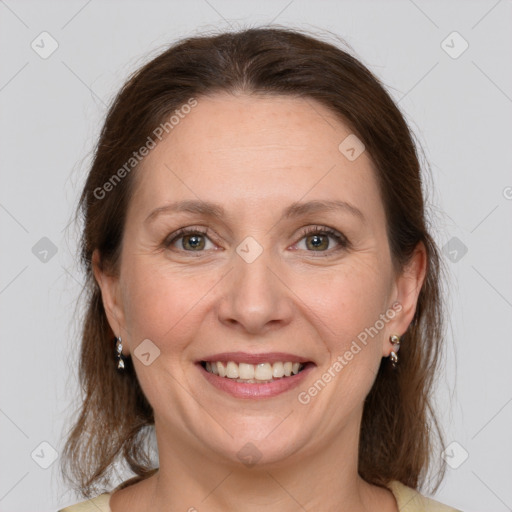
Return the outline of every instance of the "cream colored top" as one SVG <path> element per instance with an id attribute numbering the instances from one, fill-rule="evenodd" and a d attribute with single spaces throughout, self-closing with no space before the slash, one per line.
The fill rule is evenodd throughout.
<path id="1" fill-rule="evenodd" d="M 434 500 L 425 497 L 413 489 L 397 481 L 392 481 L 387 486 L 393 494 L 397 502 L 400 512 L 461 512 L 460 510 L 444 505 Z M 111 493 L 104 493 L 95 498 L 67 507 L 57 512 L 111 512 L 109 505 Z"/>

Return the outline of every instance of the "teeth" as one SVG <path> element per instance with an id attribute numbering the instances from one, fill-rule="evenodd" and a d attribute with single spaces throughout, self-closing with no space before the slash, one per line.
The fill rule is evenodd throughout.
<path id="1" fill-rule="evenodd" d="M 212 363 L 212 365 L 215 364 L 217 365 L 218 373 L 220 377 L 226 377 L 226 370 L 224 365 L 222 362 L 218 362 L 216 363 Z"/>
<path id="2" fill-rule="evenodd" d="M 239 368 L 237 364 L 231 361 L 227 363 L 226 370 L 226 377 L 230 378 L 235 379 L 239 378 Z"/>
<path id="3" fill-rule="evenodd" d="M 237 363 L 230 361 L 226 363 L 218 361 L 219 362 L 205 362 L 205 369 L 210 373 L 242 382 L 247 382 L 251 383 L 260 382 L 271 382 L 272 380 L 290 376 L 298 373 L 303 369 L 304 365 L 297 362 L 290 362 L 260 363 L 256 365 L 245 363 Z"/>
<path id="4" fill-rule="evenodd" d="M 254 365 L 251 364 L 241 363 L 237 366 L 239 366 L 239 377 L 242 379 L 248 380 L 250 379 L 254 379 L 255 374 L 255 370 Z"/>
<path id="5" fill-rule="evenodd" d="M 272 379 L 272 366 L 268 363 L 261 363 L 256 365 L 254 378 L 257 380 L 268 380 Z"/>
<path id="6" fill-rule="evenodd" d="M 284 371 L 284 366 L 282 362 L 275 362 L 273 366 L 273 377 L 276 378 L 280 378 L 284 377 L 285 372 Z"/>

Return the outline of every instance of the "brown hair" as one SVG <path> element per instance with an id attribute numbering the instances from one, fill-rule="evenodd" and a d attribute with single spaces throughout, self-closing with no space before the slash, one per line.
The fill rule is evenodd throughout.
<path id="1" fill-rule="evenodd" d="M 98 484 L 110 485 L 110 472 L 115 462 L 124 462 L 141 480 L 155 472 L 145 442 L 154 422 L 153 412 L 140 387 L 130 358 L 123 373 L 117 371 L 112 330 L 107 321 L 99 287 L 93 276 L 91 259 L 94 250 L 99 249 L 102 269 L 114 273 L 118 268 L 126 211 L 131 195 L 136 167 L 99 199 L 97 193 L 148 139 L 157 127 L 189 100 L 217 92 L 286 95 L 316 100 L 334 112 L 363 142 L 374 164 L 386 214 L 387 229 L 394 265 L 398 271 L 407 263 L 419 242 L 424 244 L 428 258 L 427 274 L 420 293 L 414 318 L 402 339 L 398 369 L 393 372 L 387 359 L 382 360 L 375 382 L 365 402 L 361 429 L 358 471 L 365 480 L 376 485 L 384 485 L 393 479 L 417 489 L 425 482 L 437 441 L 443 440 L 431 406 L 432 387 L 442 348 L 443 323 L 441 287 L 442 268 L 437 248 L 427 229 L 419 161 L 414 141 L 404 118 L 377 78 L 358 60 L 338 47 L 298 31 L 272 26 L 209 36 L 188 38 L 173 45 L 133 74 L 116 97 L 107 115 L 77 211 L 83 218 L 81 257 L 86 273 L 86 310 L 83 326 L 79 373 L 83 399 L 77 420 L 70 432 L 63 451 L 61 469 L 68 481 L 86 498 L 96 494 Z M 444 471 L 442 467 L 433 490 L 439 485 Z"/>

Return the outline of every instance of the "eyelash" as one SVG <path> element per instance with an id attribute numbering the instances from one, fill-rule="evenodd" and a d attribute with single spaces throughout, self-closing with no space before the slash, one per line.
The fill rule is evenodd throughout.
<path id="1" fill-rule="evenodd" d="M 321 256 L 327 256 L 336 251 L 350 248 L 350 243 L 344 235 L 333 229 L 325 226 L 310 226 L 303 231 L 299 240 L 300 241 L 309 235 L 315 234 L 322 235 L 327 235 L 335 239 L 339 246 L 337 249 L 329 249 L 325 251 L 306 251 L 313 253 L 319 252 Z M 164 242 L 165 248 L 170 248 L 173 243 L 187 235 L 199 235 L 208 237 L 209 229 L 197 228 L 182 228 L 169 236 Z M 205 251 L 189 251 L 181 249 L 182 252 L 193 253 L 195 252 L 200 253 Z"/>

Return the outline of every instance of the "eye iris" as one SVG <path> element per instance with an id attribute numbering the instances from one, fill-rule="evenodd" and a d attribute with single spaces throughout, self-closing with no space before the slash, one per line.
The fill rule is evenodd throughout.
<path id="1" fill-rule="evenodd" d="M 324 235 L 320 235 L 316 234 L 306 238 L 310 239 L 312 239 L 311 243 L 314 244 L 311 246 L 315 249 L 321 248 L 325 249 L 327 248 L 329 243 L 328 241 L 328 237 Z M 309 249 L 309 243 L 308 245 L 307 243 L 308 247 Z M 323 246 L 322 248 L 322 244 L 323 242 Z"/>
<path id="2" fill-rule="evenodd" d="M 201 249 L 204 248 L 204 238 L 200 235 L 195 234 L 197 235 L 188 235 L 183 237 L 183 247 L 186 248 L 185 243 L 186 245 L 186 240 L 188 240 L 188 242 L 193 250 Z"/>

